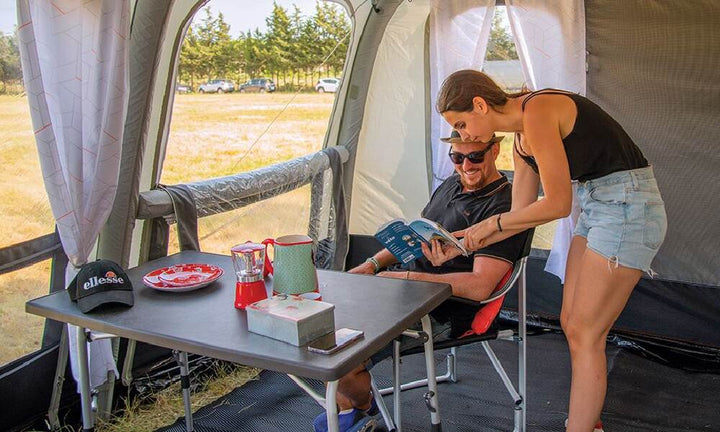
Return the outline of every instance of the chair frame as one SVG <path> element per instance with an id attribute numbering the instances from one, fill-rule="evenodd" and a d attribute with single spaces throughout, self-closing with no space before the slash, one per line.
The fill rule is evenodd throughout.
<path id="1" fill-rule="evenodd" d="M 527 399 L 526 390 L 526 347 L 525 342 L 527 337 L 526 300 L 526 267 L 532 234 L 530 232 L 525 253 L 514 265 L 511 275 L 501 288 L 489 298 L 481 302 L 470 302 L 474 304 L 487 304 L 503 296 L 517 283 L 518 287 L 518 329 L 496 330 L 490 329 L 485 333 L 433 344 L 435 349 L 451 348 L 446 357 L 447 370 L 445 374 L 435 377 L 425 396 L 426 403 L 431 413 L 431 431 L 436 432 L 442 431 L 437 395 L 437 382 L 457 382 L 457 373 L 456 351 L 457 347 L 479 342 L 483 347 L 491 362 L 506 388 L 514 403 L 514 432 L 525 432 Z M 400 356 L 422 352 L 422 349 L 412 349 L 401 353 L 399 339 L 393 342 L 393 388 L 378 389 L 373 378 L 372 383 L 372 391 L 387 427 L 389 431 L 402 432 L 401 409 L 401 391 L 409 389 L 428 386 L 427 378 L 403 384 L 400 383 Z M 518 343 L 518 377 L 517 388 L 512 382 L 495 353 L 489 345 L 489 340 L 509 340 Z M 406 331 L 404 335 L 423 338 L 432 344 L 431 330 L 424 325 L 422 332 Z M 393 393 L 394 416 L 390 416 L 382 396 Z M 431 369 L 429 363 L 434 364 L 434 359 L 426 350 L 425 359 L 428 373 Z M 398 387 L 400 391 L 394 391 Z"/>

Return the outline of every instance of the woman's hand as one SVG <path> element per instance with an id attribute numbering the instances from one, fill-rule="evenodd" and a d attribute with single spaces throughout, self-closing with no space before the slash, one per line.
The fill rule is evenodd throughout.
<path id="1" fill-rule="evenodd" d="M 461 251 L 456 247 L 444 244 L 436 239 L 432 239 L 429 247 L 424 241 L 421 245 L 422 250 L 424 255 L 433 266 L 439 266 L 445 262 L 460 255 Z"/>
<path id="2" fill-rule="evenodd" d="M 484 247 L 488 237 L 496 231 L 496 220 L 497 216 L 491 216 L 491 217 L 475 224 L 468 228 L 464 231 L 464 246 L 469 251 L 475 251 Z"/>

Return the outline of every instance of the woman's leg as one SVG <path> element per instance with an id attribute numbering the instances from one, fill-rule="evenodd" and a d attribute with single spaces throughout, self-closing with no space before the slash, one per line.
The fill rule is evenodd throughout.
<path id="1" fill-rule="evenodd" d="M 582 258 L 585 252 L 587 244 L 587 238 L 580 236 L 573 236 L 566 264 L 566 270 L 563 288 L 562 306 L 560 316 L 561 326 L 564 330 L 566 327 L 567 318 L 570 314 L 572 302 L 574 297 L 575 288 L 581 267 Z M 598 416 L 596 423 L 601 420 Z"/>
<path id="2" fill-rule="evenodd" d="M 565 280 L 563 290 L 562 304 L 560 317 L 561 325 L 564 330 L 567 319 L 570 312 L 579 273 L 581 268 L 582 258 L 585 252 L 587 243 L 586 238 L 579 236 L 573 236 L 568 254 L 566 265 Z"/>
<path id="3" fill-rule="evenodd" d="M 576 237 L 573 241 L 568 259 L 568 276 L 564 293 L 569 295 L 568 299 L 563 298 L 563 309 L 561 319 L 570 350 L 572 371 L 568 427 L 567 432 L 591 432 L 600 415 L 605 398 L 607 383 L 607 366 L 605 348 L 607 334 L 621 312 L 641 275 L 640 270 L 615 265 L 606 258 L 587 248 L 584 239 Z"/>

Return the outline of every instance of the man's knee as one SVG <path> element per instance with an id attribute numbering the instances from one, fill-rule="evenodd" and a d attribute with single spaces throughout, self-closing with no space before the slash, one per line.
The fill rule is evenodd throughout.
<path id="1" fill-rule="evenodd" d="M 362 379 L 365 374 L 369 374 L 366 368 L 364 363 L 355 368 L 345 375 L 339 379 L 339 385 L 342 385 L 343 382 L 353 382 L 357 380 Z"/>
<path id="2" fill-rule="evenodd" d="M 349 400 L 353 407 L 359 408 L 364 407 L 370 403 L 371 381 L 371 377 L 364 364 L 357 367 L 350 372 L 339 379 L 338 384 L 338 392 Z"/>

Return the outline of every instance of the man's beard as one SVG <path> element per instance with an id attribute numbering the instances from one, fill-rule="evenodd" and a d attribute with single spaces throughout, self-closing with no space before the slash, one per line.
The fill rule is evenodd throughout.
<path id="1" fill-rule="evenodd" d="M 461 183 L 464 189 L 465 190 L 469 191 L 473 191 L 478 190 L 482 188 L 482 178 L 472 184 L 468 183 L 462 175 L 461 174 L 460 179 Z"/>

